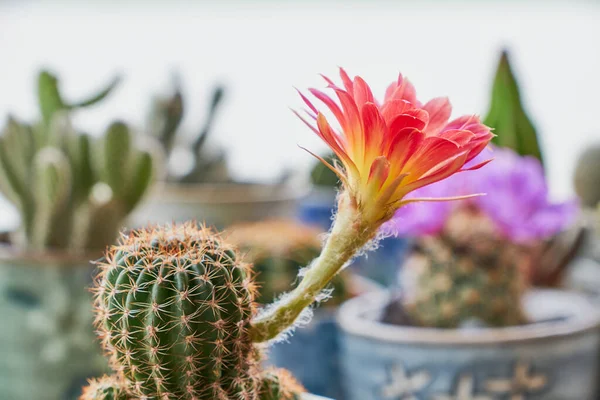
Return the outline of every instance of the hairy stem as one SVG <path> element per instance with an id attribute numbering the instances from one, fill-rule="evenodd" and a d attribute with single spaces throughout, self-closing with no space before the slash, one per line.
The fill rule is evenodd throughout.
<path id="1" fill-rule="evenodd" d="M 356 253 L 370 240 L 375 236 L 378 226 L 366 223 L 347 195 L 343 193 L 339 196 L 338 211 L 330 234 L 320 255 L 306 272 L 299 285 L 275 304 L 253 320 L 250 331 L 253 342 L 263 342 L 273 339 L 292 325 L 305 308 L 311 305 L 331 280 Z"/>

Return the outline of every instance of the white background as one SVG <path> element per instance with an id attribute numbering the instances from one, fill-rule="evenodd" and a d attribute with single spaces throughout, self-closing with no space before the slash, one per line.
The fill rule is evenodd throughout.
<path id="1" fill-rule="evenodd" d="M 319 151 L 325 148 L 292 114 L 288 108 L 301 106 L 293 87 L 323 86 L 318 73 L 336 75 L 336 66 L 344 66 L 352 74 L 361 74 L 379 95 L 400 70 L 413 81 L 422 100 L 441 95 L 449 96 L 457 113 L 486 113 L 488 102 L 487 97 L 499 50 L 508 45 L 522 86 L 524 98 L 542 136 L 553 194 L 561 199 L 572 195 L 571 178 L 577 154 L 587 145 L 600 141 L 600 6 L 586 2 L 432 2 L 384 1 L 234 2 L 133 1 L 127 2 L 18 2 L 0 3 L 0 118 L 10 111 L 24 118 L 35 117 L 34 77 L 39 66 L 49 66 L 61 75 L 64 91 L 69 98 L 78 99 L 103 85 L 116 72 L 125 74 L 125 82 L 107 103 L 77 116 L 78 125 L 94 133 L 107 125 L 109 120 L 119 116 L 141 127 L 151 94 L 168 89 L 170 71 L 177 66 L 184 78 L 189 108 L 185 126 L 196 130 L 203 119 L 209 90 L 216 81 L 224 82 L 230 89 L 216 125 L 215 139 L 229 150 L 230 165 L 238 178 L 274 178 L 286 166 L 305 172 L 313 159 L 295 145 L 299 143 Z"/>

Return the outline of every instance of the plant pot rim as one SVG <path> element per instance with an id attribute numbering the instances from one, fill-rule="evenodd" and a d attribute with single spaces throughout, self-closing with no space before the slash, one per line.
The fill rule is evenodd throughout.
<path id="1" fill-rule="evenodd" d="M 53 264 L 67 267 L 76 267 L 81 268 L 82 264 L 88 264 L 100 259 L 100 252 L 95 255 L 85 252 L 77 253 L 73 253 L 62 250 L 54 250 L 34 251 L 22 248 L 6 243 L 0 243 L 0 261 L 18 264 Z"/>
<path id="2" fill-rule="evenodd" d="M 202 183 L 193 184 L 165 182 L 157 186 L 152 197 L 160 202 L 176 201 L 182 203 L 222 204 L 267 203 L 298 200 L 308 195 L 311 189 L 308 185 L 276 184 L 245 182 L 223 183 Z M 262 192 L 259 196 L 256 194 Z"/>
<path id="3" fill-rule="evenodd" d="M 384 307 L 388 302 L 391 296 L 389 291 L 371 293 L 349 300 L 342 305 L 338 314 L 338 322 L 343 330 L 349 334 L 384 342 L 435 345 L 491 345 L 534 341 L 579 335 L 593 330 L 597 330 L 600 326 L 600 314 L 585 295 L 564 290 L 546 289 L 533 289 L 526 295 L 525 308 L 527 309 L 528 302 L 532 303 L 543 298 L 557 298 L 562 307 L 570 307 L 573 313 L 565 319 L 536 323 L 527 325 L 498 328 L 444 329 L 400 326 L 384 323 L 365 315 L 379 316 Z"/>

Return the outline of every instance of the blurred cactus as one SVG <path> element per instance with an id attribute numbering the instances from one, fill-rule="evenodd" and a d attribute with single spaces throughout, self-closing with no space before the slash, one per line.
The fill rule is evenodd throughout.
<path id="1" fill-rule="evenodd" d="M 518 246 L 489 234 L 487 221 L 478 213 L 472 210 L 465 210 L 454 217 L 444 235 L 420 239 L 416 250 L 403 270 L 401 279 L 403 307 L 411 322 L 420 326 L 443 328 L 456 328 L 466 323 L 475 322 L 495 327 L 519 325 L 526 322 L 521 303 L 526 286 L 526 276 L 529 266 L 527 257 Z"/>
<path id="2" fill-rule="evenodd" d="M 529 155 L 537 158 L 543 162 L 542 154 L 536 130 L 526 113 L 522 103 L 519 86 L 510 64 L 508 53 L 505 49 L 501 55 L 492 87 L 490 106 L 488 113 L 484 120 L 484 124 L 493 128 L 496 135 L 492 142 L 501 147 L 507 147 L 522 155 Z"/>
<path id="3" fill-rule="evenodd" d="M 257 301 L 261 304 L 266 304 L 272 301 L 280 294 L 284 292 L 297 281 L 300 270 L 310 264 L 320 253 L 322 245 L 319 236 L 322 230 L 301 224 L 291 220 L 270 220 L 259 222 L 234 225 L 228 229 L 227 240 L 241 249 L 245 260 L 253 264 L 253 268 L 256 275 L 255 279 L 259 289 L 259 294 Z M 334 298 L 322 306 L 330 307 L 338 305 L 349 297 L 346 285 L 347 274 L 341 273 L 332 280 Z"/>
<path id="4" fill-rule="evenodd" d="M 322 162 L 318 160 L 311 171 L 311 180 L 312 184 L 318 186 L 333 187 L 337 187 L 339 183 L 339 179 L 337 175 Z M 330 165 L 334 165 L 338 158 L 332 153 L 331 153 L 324 157 L 323 157 Z"/>
<path id="5" fill-rule="evenodd" d="M 249 265 L 241 261 L 233 248 L 211 231 L 189 223 L 153 229 L 133 231 L 108 251 L 105 262 L 100 265 L 100 274 L 96 286 L 96 323 L 113 369 L 129 381 L 127 392 L 131 398 L 198 400 L 234 399 L 269 400 L 278 381 L 286 394 L 289 385 L 271 378 L 266 384 L 260 368 L 259 352 L 252 342 L 248 329 L 255 310 L 254 299 L 254 286 Z"/>
<path id="6" fill-rule="evenodd" d="M 185 183 L 218 182 L 225 182 L 230 180 L 224 152 L 211 150 L 207 145 L 207 140 L 212 130 L 215 117 L 224 95 L 225 89 L 221 86 L 215 87 L 212 93 L 207 117 L 203 126 L 191 143 L 185 141 L 181 134 L 180 127 L 185 111 L 185 105 L 179 80 L 176 76 L 174 80 L 174 90 L 171 96 L 154 99 L 148 119 L 148 132 L 160 141 L 165 151 L 168 161 L 173 162 L 173 153 L 176 148 L 191 149 L 193 158 L 193 165 L 182 174 L 174 170 L 168 171 L 167 180 Z"/>
<path id="7" fill-rule="evenodd" d="M 54 248 L 64 248 L 72 250 L 101 249 L 113 241 L 123 220 L 135 207 L 151 184 L 154 173 L 153 161 L 150 152 L 136 149 L 130 129 L 120 121 L 111 124 L 102 138 L 98 139 L 76 132 L 71 124 L 67 110 L 91 104 L 106 96 L 108 89 L 91 99 L 76 105 L 65 106 L 58 91 L 56 78 L 43 71 L 40 76 L 40 105 L 44 122 L 32 125 L 21 123 L 10 116 L 0 138 L 0 190 L 19 210 L 22 220 L 20 233 L 13 239 L 21 246 L 35 249 Z"/>
<path id="8" fill-rule="evenodd" d="M 600 143 L 585 150 L 580 156 L 575 169 L 574 182 L 575 190 L 584 206 L 593 208 L 600 204 Z"/>
<path id="9" fill-rule="evenodd" d="M 64 100 L 60 92 L 58 78 L 50 72 L 43 70 L 38 74 L 38 101 L 44 123 L 50 123 L 53 117 L 57 112 L 64 111 L 70 111 L 75 109 L 87 107 L 95 104 L 101 101 L 105 98 L 117 87 L 120 82 L 121 78 L 118 76 L 113 79 L 106 88 L 84 100 L 77 102 L 69 103 Z"/>

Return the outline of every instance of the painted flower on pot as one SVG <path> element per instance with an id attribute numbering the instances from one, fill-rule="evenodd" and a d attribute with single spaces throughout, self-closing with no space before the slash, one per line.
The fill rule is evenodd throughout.
<path id="1" fill-rule="evenodd" d="M 304 309 L 316 299 L 327 284 L 360 249 L 377 236 L 380 226 L 393 217 L 397 209 L 408 203 L 428 199 L 406 198 L 407 194 L 433 183 L 447 178 L 458 172 L 483 166 L 487 160 L 466 167 L 488 144 L 493 136 L 489 128 L 482 124 L 477 116 L 464 116 L 450 121 L 451 106 L 447 98 L 437 98 L 423 104 L 417 100 L 414 87 L 401 75 L 388 87 L 383 102 L 377 101 L 367 83 L 360 76 L 352 79 L 341 69 L 342 88 L 325 76 L 325 80 L 338 101 L 316 88 L 308 91 L 325 106 L 321 111 L 304 93 L 300 95 L 308 107 L 308 118 L 298 115 L 317 135 L 323 139 L 340 160 L 340 164 L 333 165 L 321 160 L 340 177 L 342 188 L 338 199 L 337 214 L 328 238 L 319 257 L 306 269 L 298 286 L 272 306 L 268 307 L 255 319 L 251 331 L 253 338 L 258 341 L 273 339 L 294 324 Z M 333 113 L 334 119 L 328 119 L 323 112 Z"/>
<path id="2" fill-rule="evenodd" d="M 526 288 L 532 265 L 532 256 L 536 254 L 539 242 L 561 231 L 573 221 L 578 207 L 574 201 L 554 202 L 550 200 L 548 188 L 540 162 L 532 157 L 522 157 L 508 149 L 494 148 L 494 162 L 475 173 L 458 174 L 444 181 L 416 191 L 409 196 L 447 196 L 473 192 L 489 193 L 453 203 L 428 203 L 412 204 L 397 211 L 394 219 L 384 227 L 389 232 L 420 237 L 416 250 L 403 269 L 401 278 L 403 307 L 414 324 L 449 328 L 458 326 L 472 319 L 494 326 L 519 325 L 527 320 L 521 308 L 521 297 Z"/>

